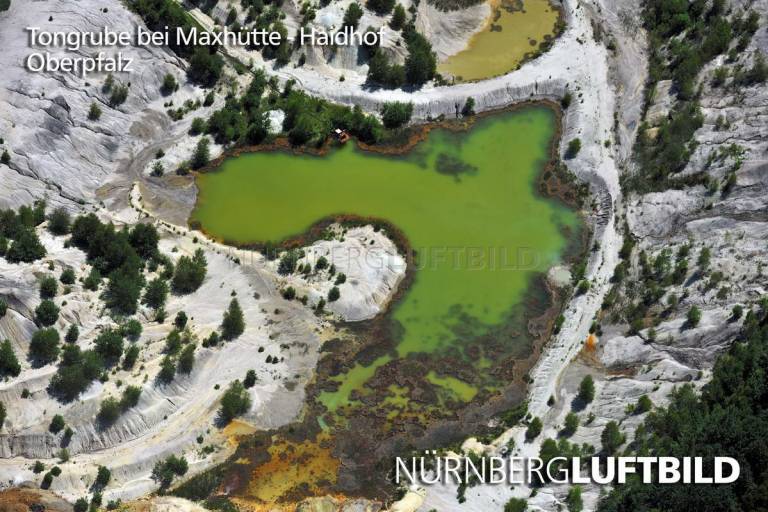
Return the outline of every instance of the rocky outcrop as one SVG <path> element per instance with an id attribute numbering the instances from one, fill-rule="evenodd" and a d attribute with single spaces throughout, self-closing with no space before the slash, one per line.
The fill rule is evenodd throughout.
<path id="1" fill-rule="evenodd" d="M 281 279 L 282 288 L 293 287 L 297 297 L 308 296 L 308 306 L 316 306 L 320 299 L 327 299 L 329 290 L 336 285 L 340 291 L 340 298 L 327 304 L 326 309 L 347 321 L 359 321 L 372 318 L 385 309 L 405 274 L 406 263 L 391 240 L 382 232 L 369 226 L 345 230 L 336 226 L 337 238 L 316 242 L 305 249 L 306 256 L 297 261 L 299 265 L 310 265 L 315 269 L 319 258 L 325 258 L 328 266 L 332 265 L 336 273 L 332 275 L 315 271 L 306 276 L 299 273 Z M 340 273 L 345 275 L 344 284 L 335 285 Z M 271 265 L 277 270 L 278 261 Z"/>

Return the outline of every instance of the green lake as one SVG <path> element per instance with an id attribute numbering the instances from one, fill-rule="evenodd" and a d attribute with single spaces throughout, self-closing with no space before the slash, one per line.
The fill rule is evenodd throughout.
<path id="1" fill-rule="evenodd" d="M 568 243 L 563 227 L 578 231 L 578 216 L 560 203 L 537 194 L 537 180 L 548 159 L 557 121 L 555 111 L 543 106 L 532 106 L 479 119 L 469 131 L 432 130 L 426 139 L 405 156 L 390 156 L 359 150 L 352 142 L 323 156 L 295 155 L 283 151 L 251 153 L 226 160 L 219 170 L 198 176 L 199 200 L 191 220 L 199 222 L 207 233 L 236 242 L 277 241 L 302 233 L 321 218 L 346 213 L 385 219 L 402 230 L 417 253 L 415 280 L 394 308 L 391 319 L 401 325 L 394 352 L 334 378 L 339 390 L 320 394 L 320 400 L 330 411 L 349 406 L 352 391 L 364 392 L 364 385 L 378 367 L 394 359 L 420 353 L 440 354 L 452 348 L 460 348 L 468 337 L 481 337 L 509 319 L 511 311 L 520 305 L 533 277 L 559 262 Z M 460 402 L 471 400 L 478 392 L 477 383 L 468 383 L 436 368 L 423 377 L 447 398 Z M 482 355 L 471 363 L 479 372 L 499 362 Z M 393 404 L 408 401 L 399 388 L 387 397 Z"/>

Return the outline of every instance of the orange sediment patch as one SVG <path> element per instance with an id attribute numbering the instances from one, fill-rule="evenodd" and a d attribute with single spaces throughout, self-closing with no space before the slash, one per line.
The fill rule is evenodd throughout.
<path id="1" fill-rule="evenodd" d="M 332 447 L 329 442 L 330 436 L 320 433 L 316 439 L 299 443 L 273 436 L 273 444 L 268 448 L 270 459 L 256 468 L 251 474 L 250 482 L 246 495 L 246 500 L 253 499 L 263 503 L 275 503 L 279 501 L 288 500 L 299 490 L 302 494 L 323 495 L 328 487 L 335 484 L 340 463 L 332 454 Z"/>
<path id="2" fill-rule="evenodd" d="M 256 433 L 258 429 L 248 423 L 238 420 L 233 420 L 224 428 L 223 433 L 228 444 L 233 447 L 238 447 L 241 437 Z"/>
<path id="3" fill-rule="evenodd" d="M 597 346 L 598 340 L 597 336 L 594 334 L 590 334 L 587 338 L 585 344 L 585 350 L 589 352 L 593 352 L 595 350 Z"/>

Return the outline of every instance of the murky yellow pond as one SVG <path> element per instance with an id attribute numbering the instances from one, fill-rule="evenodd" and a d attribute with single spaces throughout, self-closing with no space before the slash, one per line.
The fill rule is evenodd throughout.
<path id="1" fill-rule="evenodd" d="M 438 71 L 446 77 L 451 76 L 457 81 L 471 81 L 485 79 L 504 74 L 515 69 L 525 60 L 540 51 L 540 45 L 556 35 L 560 11 L 551 5 L 550 0 L 491 0 L 491 15 L 484 28 L 471 39 L 468 48 L 438 64 Z"/>

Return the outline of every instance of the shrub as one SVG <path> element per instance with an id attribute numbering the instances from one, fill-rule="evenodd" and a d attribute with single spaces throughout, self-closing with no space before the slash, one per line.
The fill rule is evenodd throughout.
<path id="1" fill-rule="evenodd" d="M 475 99 L 469 96 L 466 100 L 461 112 L 462 116 L 465 117 L 471 116 L 475 114 L 475 109 L 474 111 L 475 103 Z"/>
<path id="2" fill-rule="evenodd" d="M 109 101 L 109 105 L 113 108 L 117 107 L 123 104 L 127 99 L 128 94 L 129 90 L 128 86 L 124 84 L 118 84 L 112 86 Z"/>
<path id="3" fill-rule="evenodd" d="M 0 299 L 0 318 L 2 318 L 6 315 L 7 311 L 7 303 L 4 299 Z"/>
<path id="4" fill-rule="evenodd" d="M 167 354 L 174 355 L 181 349 L 182 343 L 180 332 L 178 329 L 173 329 L 169 334 L 166 339 L 165 347 L 165 351 Z"/>
<path id="5" fill-rule="evenodd" d="M 64 418 L 60 414 L 56 414 L 52 419 L 49 425 L 49 431 L 55 434 L 63 430 L 66 426 Z"/>
<path id="6" fill-rule="evenodd" d="M 3 426 L 6 418 L 6 410 L 5 406 L 3 402 L 0 402 L 0 430 Z"/>
<path id="7" fill-rule="evenodd" d="M 398 128 L 408 123 L 411 118 L 413 110 L 413 103 L 393 102 L 386 102 L 382 108 L 382 121 L 385 127 L 389 129 L 393 129 Z"/>
<path id="8" fill-rule="evenodd" d="M 105 361 L 115 362 L 122 356 L 123 350 L 123 337 L 121 333 L 115 330 L 107 329 L 100 334 L 94 341 L 95 350 Z"/>
<path id="9" fill-rule="evenodd" d="M 61 274 L 59 279 L 62 284 L 71 285 L 75 283 L 76 276 L 74 270 L 70 268 L 66 268 Z"/>
<path id="10" fill-rule="evenodd" d="M 344 284 L 346 281 L 346 275 L 343 273 L 339 273 L 336 278 L 334 284 L 338 286 L 339 285 Z"/>
<path id="11" fill-rule="evenodd" d="M 646 395 L 642 395 L 638 400 L 634 410 L 635 414 L 642 414 L 647 412 L 651 410 L 653 406 L 651 399 Z"/>
<path id="12" fill-rule="evenodd" d="M 85 289 L 93 291 L 96 291 L 101 283 L 102 277 L 98 269 L 93 267 L 85 279 L 83 283 Z"/>
<path id="13" fill-rule="evenodd" d="M 103 488 L 107 486 L 111 478 L 111 473 L 109 469 L 103 466 L 98 466 L 97 473 L 95 481 L 95 485 L 99 488 Z"/>
<path id="14" fill-rule="evenodd" d="M 158 160 L 153 163 L 152 168 L 150 175 L 153 177 L 162 177 L 164 174 L 165 169 L 163 164 L 162 162 Z"/>
<path id="15" fill-rule="evenodd" d="M 526 430 L 525 434 L 526 440 L 530 441 L 534 439 L 539 436 L 542 431 L 543 425 L 542 420 L 538 417 L 534 417 L 530 422 Z"/>
<path id="16" fill-rule="evenodd" d="M 142 391 L 141 387 L 129 385 L 124 390 L 120 402 L 120 406 L 122 410 L 126 410 L 136 406 L 140 398 Z"/>
<path id="17" fill-rule="evenodd" d="M 343 19 L 342 26 L 345 27 L 357 28 L 358 24 L 360 20 L 363 15 L 363 11 L 359 4 L 353 1 L 349 6 L 345 12 Z"/>
<path id="18" fill-rule="evenodd" d="M 122 327 L 122 334 L 129 339 L 134 341 L 139 339 L 142 333 L 143 329 L 141 323 L 137 319 L 133 318 L 125 323 Z"/>
<path id="19" fill-rule="evenodd" d="M 71 222 L 69 214 L 66 209 L 60 207 L 54 210 L 48 217 L 48 231 L 55 235 L 66 235 L 69 231 Z"/>
<path id="20" fill-rule="evenodd" d="M 194 136 L 202 133 L 206 131 L 206 124 L 204 119 L 197 117 L 192 121 L 189 133 Z"/>
<path id="21" fill-rule="evenodd" d="M 288 300 L 292 300 L 296 297 L 296 293 L 294 288 L 289 286 L 284 291 L 283 289 L 282 295 L 284 299 Z"/>
<path id="22" fill-rule="evenodd" d="M 696 306 L 692 306 L 687 314 L 687 323 L 689 327 L 696 327 L 699 323 L 701 319 L 702 314 L 700 309 Z"/>
<path id="23" fill-rule="evenodd" d="M 75 343 L 79 336 L 79 330 L 76 325 L 72 324 L 68 329 L 66 333 L 64 338 L 67 343 Z"/>
<path id="24" fill-rule="evenodd" d="M 99 120 L 102 114 L 102 109 L 96 101 L 93 101 L 90 106 L 88 114 L 88 119 L 92 121 Z"/>
<path id="25" fill-rule="evenodd" d="M 250 388 L 254 386 L 257 380 L 257 378 L 255 370 L 250 369 L 246 374 L 246 376 L 243 382 L 243 386 L 246 388 Z"/>
<path id="26" fill-rule="evenodd" d="M 239 380 L 235 380 L 229 387 L 222 397 L 219 412 L 220 418 L 224 423 L 228 423 L 236 417 L 247 412 L 251 404 L 250 397 L 243 385 Z"/>
<path id="27" fill-rule="evenodd" d="M 170 356 L 166 355 L 161 362 L 160 369 L 158 376 L 159 381 L 163 383 L 170 383 L 175 376 L 176 370 L 176 366 L 173 360 Z"/>
<path id="28" fill-rule="evenodd" d="M 29 349 L 30 356 L 42 364 L 46 364 L 55 361 L 59 354 L 59 334 L 54 328 L 44 328 L 34 333 L 30 342 Z"/>
<path id="29" fill-rule="evenodd" d="M 395 5 L 395 0 L 367 0 L 366 7 L 381 16 L 390 13 Z"/>
<path id="30" fill-rule="evenodd" d="M 160 90 L 163 95 L 170 95 L 178 89 L 178 84 L 175 78 L 170 72 L 164 75 L 162 84 Z"/>
<path id="31" fill-rule="evenodd" d="M 89 508 L 89 506 L 88 501 L 84 498 L 79 498 L 75 503 L 73 508 L 74 512 L 87 512 Z"/>
<path id="32" fill-rule="evenodd" d="M 298 251 L 294 250 L 289 250 L 282 256 L 279 262 L 278 267 L 278 273 L 281 275 L 288 275 L 294 272 L 296 268 L 296 264 L 299 257 Z"/>
<path id="33" fill-rule="evenodd" d="M 508 502 L 505 504 L 503 512 L 527 512 L 527 503 L 524 499 L 516 498 L 510 498 Z"/>
<path id="34" fill-rule="evenodd" d="M 152 472 L 152 478 L 159 483 L 161 490 L 163 490 L 170 486 L 175 476 L 183 476 L 188 470 L 188 463 L 184 457 L 178 458 L 173 455 L 171 455 L 163 461 L 158 461 L 155 465 Z"/>
<path id="35" fill-rule="evenodd" d="M 56 296 L 58 289 L 58 284 L 55 278 L 51 276 L 46 276 L 41 279 L 39 285 L 39 294 L 42 299 L 50 299 Z"/>
<path id="36" fill-rule="evenodd" d="M 102 401 L 98 415 L 98 420 L 105 425 L 111 425 L 119 418 L 121 409 L 120 404 L 114 397 L 109 397 Z"/>
<path id="37" fill-rule="evenodd" d="M 568 508 L 568 512 L 582 512 L 583 508 L 582 491 L 580 485 L 575 485 L 569 489 L 566 499 L 566 504 Z"/>
<path id="38" fill-rule="evenodd" d="M 620 432 L 618 425 L 615 421 L 610 421 L 605 427 L 601 435 L 601 442 L 603 451 L 609 455 L 611 455 L 615 453 L 621 444 L 622 444 L 626 441 L 626 437 Z"/>
<path id="39" fill-rule="evenodd" d="M 315 269 L 316 271 L 320 271 L 325 269 L 329 267 L 328 260 L 324 256 L 320 256 L 317 261 L 315 265 Z"/>
<path id="40" fill-rule="evenodd" d="M 218 345 L 220 338 L 218 333 L 214 331 L 204 340 L 203 345 L 205 347 L 211 346 L 212 347 Z"/>
<path id="41" fill-rule="evenodd" d="M 334 286 L 329 290 L 328 295 L 328 302 L 333 302 L 337 301 L 340 297 L 340 292 L 338 288 L 339 287 Z"/>
<path id="42" fill-rule="evenodd" d="M 700 270 L 704 272 L 708 269 L 711 261 L 711 250 L 707 247 L 703 247 L 700 252 L 699 256 L 697 260 L 697 264 Z"/>
<path id="43" fill-rule="evenodd" d="M 46 256 L 46 251 L 40 242 L 35 232 L 29 228 L 22 228 L 7 251 L 6 258 L 10 263 L 17 263 L 21 262 L 30 263 Z"/>
<path id="44" fill-rule="evenodd" d="M 133 368 L 137 360 L 140 350 L 139 345 L 130 345 L 126 350 L 124 356 L 122 365 L 125 370 L 129 370 Z"/>
<path id="45" fill-rule="evenodd" d="M 581 146 L 581 142 L 579 138 L 576 138 L 571 140 L 568 144 L 565 154 L 565 159 L 573 159 L 580 152 Z"/>
<path id="46" fill-rule="evenodd" d="M 563 435 L 567 436 L 569 437 L 575 433 L 579 425 L 579 419 L 577 415 L 573 412 L 569 412 L 566 416 L 563 431 Z"/>
<path id="47" fill-rule="evenodd" d="M 217 54 L 213 48 L 209 49 L 202 47 L 197 47 L 189 61 L 189 66 L 187 72 L 188 79 L 193 82 L 205 87 L 212 87 L 218 80 L 221 75 L 223 64 L 223 59 Z"/>
<path id="48" fill-rule="evenodd" d="M 174 320 L 174 324 L 176 328 L 180 330 L 184 328 L 187 324 L 188 320 L 188 318 L 185 312 L 183 311 L 179 311 L 175 317 Z"/>
<path id="49" fill-rule="evenodd" d="M 572 101 L 572 95 L 570 91 L 567 91 L 561 99 L 560 103 L 563 109 L 567 109 L 570 105 Z"/>
<path id="50" fill-rule="evenodd" d="M 194 366 L 194 353 L 196 348 L 194 344 L 190 343 L 183 349 L 179 357 L 178 364 L 178 372 L 186 374 L 190 374 Z"/>
<path id="51" fill-rule="evenodd" d="M 233 7 L 229 10 L 225 23 L 227 25 L 231 25 L 237 21 L 237 10 Z"/>

